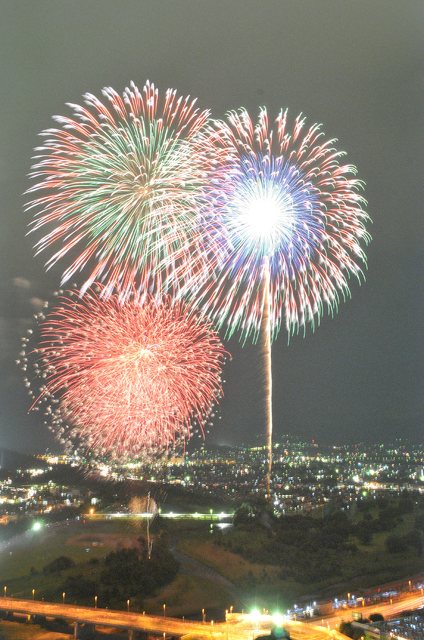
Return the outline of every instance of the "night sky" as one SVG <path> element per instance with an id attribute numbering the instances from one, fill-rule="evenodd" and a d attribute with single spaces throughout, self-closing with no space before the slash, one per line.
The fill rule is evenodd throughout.
<path id="1" fill-rule="evenodd" d="M 272 114 L 284 106 L 294 115 L 302 111 L 310 122 L 321 121 L 328 136 L 337 138 L 367 184 L 366 193 L 373 222 L 367 282 L 360 287 L 352 280 L 352 299 L 342 305 L 336 319 L 325 317 L 316 332 L 293 338 L 289 344 L 283 331 L 273 348 L 275 434 L 291 433 L 324 442 L 386 441 L 402 435 L 415 441 L 422 438 L 424 383 L 424 323 L 422 178 L 423 174 L 424 4 L 421 0 L 74 0 L 0 0 L 0 101 L 1 268 L 0 327 L 1 374 L 0 389 L 0 446 L 28 452 L 55 445 L 36 414 L 27 415 L 29 401 L 15 360 L 20 349 L 19 339 L 29 325 L 38 302 L 59 286 L 60 267 L 45 275 L 42 257 L 33 258 L 32 239 L 25 236 L 29 216 L 22 212 L 32 149 L 39 143 L 38 132 L 52 125 L 51 115 L 68 113 L 64 102 L 78 103 L 86 90 L 96 94 L 108 84 L 121 92 L 131 79 L 141 87 L 148 77 L 162 90 L 173 86 L 181 93 L 199 97 L 199 105 L 211 108 L 214 116 L 222 117 L 227 109 L 244 106 L 256 116 L 259 105 L 266 105 Z M 240 347 L 235 340 L 226 344 L 234 357 L 226 372 L 225 398 L 220 409 L 221 417 L 207 439 L 219 443 L 256 443 L 261 429 L 261 374 L 257 347 Z"/>

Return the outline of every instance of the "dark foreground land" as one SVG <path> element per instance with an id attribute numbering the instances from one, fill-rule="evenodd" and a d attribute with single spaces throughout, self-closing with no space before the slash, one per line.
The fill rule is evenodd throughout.
<path id="1" fill-rule="evenodd" d="M 364 501 L 347 511 L 336 511 L 330 514 L 297 515 L 275 518 L 263 504 L 246 503 L 239 507 L 230 526 L 222 529 L 218 523 L 199 520 L 177 521 L 156 517 L 149 532 L 153 547 L 149 552 L 146 523 L 129 517 L 118 520 L 92 520 L 83 517 L 45 526 L 39 531 L 26 531 L 3 543 L 0 558 L 1 587 L 14 596 L 82 604 L 94 606 L 162 613 L 164 604 L 169 615 L 198 615 L 204 608 L 209 619 L 222 617 L 224 610 L 232 606 L 247 610 L 254 605 L 285 610 L 304 598 L 318 600 L 350 592 L 359 594 L 369 587 L 418 574 L 424 570 L 423 549 L 424 507 L 422 498 L 405 494 L 400 497 Z"/>

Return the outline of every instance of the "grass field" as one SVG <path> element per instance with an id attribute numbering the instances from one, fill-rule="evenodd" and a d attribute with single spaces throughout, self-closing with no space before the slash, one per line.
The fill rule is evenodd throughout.
<path id="1" fill-rule="evenodd" d="M 220 610 L 222 616 L 226 608 L 231 605 L 231 596 L 222 588 L 218 589 L 215 583 L 209 580 L 200 578 L 196 576 L 191 576 L 179 574 L 175 580 L 164 588 L 158 595 L 153 598 L 147 598 L 144 604 L 146 611 L 159 614 L 163 612 L 163 603 L 166 603 L 166 610 L 169 615 L 178 616 L 200 614 L 202 608 L 205 608 L 209 619 L 208 610 Z"/>
<path id="2" fill-rule="evenodd" d="M 31 597 L 32 589 L 36 589 L 36 597 L 42 597 L 43 593 L 52 590 L 57 584 L 58 576 L 50 574 L 44 575 L 42 570 L 45 565 L 60 556 L 67 556 L 77 564 L 74 568 L 67 570 L 66 575 L 89 574 L 91 578 L 95 577 L 97 568 L 91 561 L 96 558 L 100 559 L 116 548 L 134 544 L 142 531 L 137 527 L 115 521 L 95 522 L 80 520 L 51 525 L 36 532 L 30 531 L 17 537 L 0 555 L 0 573 L 2 584 L 7 586 L 8 593 L 17 597 Z"/>
<path id="3" fill-rule="evenodd" d="M 358 546 L 358 553 L 340 553 L 336 560 L 337 569 L 332 577 L 305 583 L 299 575 L 299 580 L 281 578 L 281 566 L 249 561 L 253 550 L 267 543 L 265 532 L 259 528 L 251 529 L 235 529 L 224 535 L 223 539 L 228 535 L 232 542 L 232 550 L 216 544 L 216 540 L 204 530 L 192 530 L 179 538 L 178 549 L 211 567 L 230 580 L 239 588 L 241 599 L 247 602 L 253 599 L 267 607 L 283 602 L 289 603 L 303 596 L 310 596 L 316 599 L 354 590 L 360 590 L 419 573 L 424 569 L 424 559 L 417 557 L 416 553 L 410 549 L 405 552 L 393 554 L 386 552 L 385 541 L 389 534 L 404 535 L 413 528 L 414 514 L 404 514 L 401 522 L 389 532 L 375 533 L 369 545 L 360 544 L 355 537 L 351 535 L 351 541 Z M 238 548 L 243 549 L 243 553 L 236 552 Z"/>
<path id="4" fill-rule="evenodd" d="M 30 531 L 18 537 L 11 545 L 9 550 L 0 555 L 0 591 L 6 586 L 8 595 L 24 598 L 31 598 L 33 588 L 35 598 L 40 599 L 47 593 L 57 590 L 58 581 L 73 575 L 83 575 L 95 581 L 102 566 L 93 563 L 93 559 L 101 558 L 117 548 L 136 544 L 137 538 L 145 532 L 145 525 L 136 525 L 127 521 L 86 521 L 80 520 L 47 527 L 37 532 Z M 151 613 L 162 613 L 165 601 L 169 615 L 180 615 L 189 614 L 205 608 L 226 610 L 231 600 L 223 588 L 218 589 L 213 581 L 195 576 L 179 574 L 175 580 L 153 597 L 147 599 L 142 603 L 135 600 L 132 603 L 133 610 L 145 610 Z M 60 577 L 56 574 L 44 574 L 42 570 L 44 566 L 59 556 L 66 556 L 74 560 L 76 566 L 61 572 Z M 179 522 L 175 527 L 175 531 L 180 535 L 181 526 Z M 195 530 L 197 525 L 188 524 L 188 528 Z M 186 523 L 183 527 L 183 532 L 187 529 Z"/>
<path id="5" fill-rule="evenodd" d="M 226 549 L 219 547 L 212 542 L 201 537 L 197 538 L 195 536 L 178 541 L 178 548 L 182 551 L 214 569 L 219 573 L 236 584 L 248 579 L 253 575 L 257 578 L 265 577 L 267 579 L 277 577 L 277 568 L 272 565 L 254 563 L 250 562 L 243 557 Z"/>

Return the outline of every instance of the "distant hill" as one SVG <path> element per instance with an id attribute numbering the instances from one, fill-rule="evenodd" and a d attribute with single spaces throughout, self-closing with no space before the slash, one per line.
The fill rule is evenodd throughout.
<path id="1" fill-rule="evenodd" d="M 33 456 L 2 448 L 0 448 L 0 470 L 14 471 L 19 468 L 20 469 L 35 468 L 33 467 L 43 468 L 47 466 L 45 462 L 36 458 Z"/>

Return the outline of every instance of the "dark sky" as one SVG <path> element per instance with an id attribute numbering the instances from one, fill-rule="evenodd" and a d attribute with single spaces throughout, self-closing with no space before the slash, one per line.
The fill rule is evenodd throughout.
<path id="1" fill-rule="evenodd" d="M 283 332 L 273 348 L 275 432 L 317 437 L 320 442 L 383 441 L 400 435 L 419 440 L 423 434 L 423 337 L 424 323 L 422 178 L 423 174 L 424 2 L 418 0 L 0 0 L 0 56 L 1 99 L 0 104 L 1 265 L 0 330 L 1 366 L 0 399 L 0 445 L 25 451 L 40 450 L 53 442 L 37 419 L 37 414 L 27 415 L 28 399 L 15 363 L 20 337 L 30 321 L 33 298 L 44 298 L 58 286 L 60 271 L 45 275 L 42 258 L 33 258 L 32 241 L 25 236 L 28 218 L 22 211 L 32 148 L 38 144 L 37 133 L 51 124 L 51 114 L 67 113 L 64 102 L 79 102 L 84 91 L 98 93 L 107 84 L 121 91 L 131 79 L 141 86 L 148 77 L 163 90 L 170 86 L 199 97 L 201 105 L 211 107 L 215 116 L 221 117 L 227 109 L 245 106 L 254 114 L 262 103 L 272 112 L 286 105 L 293 115 L 301 111 L 312 121 L 322 122 L 329 137 L 337 137 L 364 181 L 373 223 L 366 285 L 352 284 L 352 299 L 342 306 L 336 319 L 325 318 L 315 334 L 294 338 L 289 346 Z M 260 428 L 261 372 L 255 347 L 240 348 L 234 341 L 227 344 L 234 357 L 226 373 L 225 399 L 221 407 L 222 421 L 214 427 L 213 438 L 219 442 L 253 442 Z"/>

